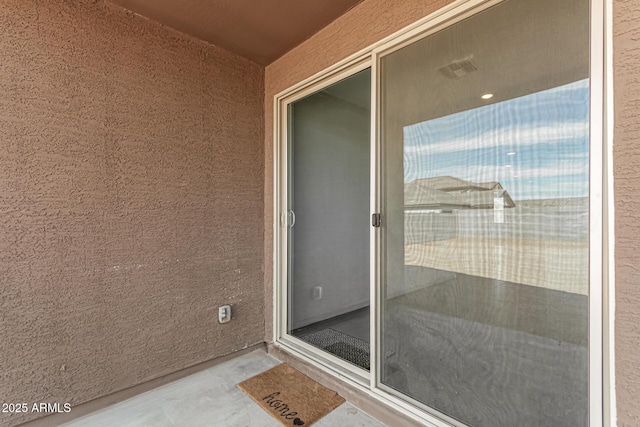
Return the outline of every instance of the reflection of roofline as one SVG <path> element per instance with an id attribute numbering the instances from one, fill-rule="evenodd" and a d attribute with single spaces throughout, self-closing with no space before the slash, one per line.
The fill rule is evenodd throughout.
<path id="1" fill-rule="evenodd" d="M 469 183 L 470 185 L 463 186 L 449 187 L 443 187 L 438 189 L 438 190 L 446 192 L 465 190 L 465 189 L 481 191 L 497 189 L 502 189 L 502 186 L 497 182 L 489 182 L 485 183 Z"/>
<path id="2" fill-rule="evenodd" d="M 442 188 L 438 191 L 449 192 L 464 190 L 488 191 L 488 189 L 484 187 L 474 186 L 466 186 L 462 187 L 452 187 Z"/>
<path id="3" fill-rule="evenodd" d="M 430 210 L 442 210 L 447 211 L 463 209 L 468 210 L 474 210 L 493 209 L 495 206 L 486 204 L 473 206 L 469 205 L 458 205 L 436 204 L 424 204 L 422 205 L 405 205 L 404 208 L 405 211 Z M 508 206 L 505 199 L 505 208 L 512 208 L 516 205 Z"/>
<path id="4" fill-rule="evenodd" d="M 440 176 L 428 178 L 420 178 L 405 184 L 405 204 L 405 210 L 444 209 L 493 209 L 496 196 L 501 196 L 504 208 L 514 208 L 516 205 L 506 190 L 497 181 L 480 183 L 476 183 L 449 176 Z M 500 191 L 503 194 L 495 195 L 496 191 Z"/>
<path id="5" fill-rule="evenodd" d="M 505 200 L 505 207 L 508 208 L 512 208 L 516 207 L 515 203 L 510 196 L 506 190 L 505 189 L 503 196 Z"/>

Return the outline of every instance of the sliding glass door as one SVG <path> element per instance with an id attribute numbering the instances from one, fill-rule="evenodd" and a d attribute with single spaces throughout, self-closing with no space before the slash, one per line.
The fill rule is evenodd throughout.
<path id="1" fill-rule="evenodd" d="M 423 404 L 465 424 L 476 426 L 588 426 L 589 168 L 589 1 L 580 0 L 508 0 L 380 58 L 383 185 L 384 255 L 381 308 L 380 383 L 387 390 Z"/>
<path id="2" fill-rule="evenodd" d="M 276 98 L 276 226 L 275 231 L 276 343 L 371 391 L 371 396 L 436 426 L 601 426 L 606 405 L 603 401 L 603 229 L 602 63 L 593 45 L 596 6 L 588 0 L 460 0 L 421 23 L 284 92 Z"/>

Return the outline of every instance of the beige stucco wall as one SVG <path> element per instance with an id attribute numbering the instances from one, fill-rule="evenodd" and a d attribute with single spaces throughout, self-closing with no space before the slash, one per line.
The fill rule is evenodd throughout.
<path id="1" fill-rule="evenodd" d="M 640 3 L 636 0 L 614 0 L 613 45 L 614 85 L 614 160 L 615 224 L 615 271 L 616 277 L 615 350 L 618 426 L 640 426 L 640 200 L 640 77 Z"/>
<path id="2" fill-rule="evenodd" d="M 113 6 L 91 0 L 69 1 L 0 0 L 0 397 L 2 402 L 68 402 L 75 405 L 261 342 L 264 335 L 263 286 L 263 68 L 233 54 L 175 32 Z M 233 303 L 234 321 L 223 326 L 217 323 L 217 306 Z M 11 425 L 35 417 L 0 415 L 0 425 Z"/>
<path id="3" fill-rule="evenodd" d="M 617 405 L 619 425 L 632 426 L 640 425 L 640 352 L 636 349 L 640 348 L 640 272 L 638 258 L 640 251 L 640 202 L 637 195 L 640 184 L 640 79 L 640 9 L 637 0 L 614 0 L 614 6 L 615 130 L 614 169 L 616 209 L 616 311 L 615 348 Z M 277 93 L 331 65 L 449 3 L 445 0 L 428 2 L 412 0 L 404 1 L 366 0 L 360 4 L 308 40 L 267 67 L 265 73 L 265 288 L 265 312 L 271 321 L 273 290 L 273 98 Z M 266 340 L 272 340 L 273 331 L 268 321 L 266 327 Z"/>

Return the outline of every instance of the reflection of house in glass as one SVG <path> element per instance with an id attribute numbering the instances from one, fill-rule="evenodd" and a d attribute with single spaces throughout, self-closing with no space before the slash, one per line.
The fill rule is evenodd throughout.
<path id="1" fill-rule="evenodd" d="M 501 209 L 495 204 L 498 199 L 501 203 L 503 208 L 514 208 L 515 204 L 507 192 L 499 182 L 476 183 L 448 176 L 417 179 L 406 184 L 404 190 L 404 198 L 405 210 L 439 210 L 443 211 L 457 209 Z"/>
<path id="2" fill-rule="evenodd" d="M 417 179 L 406 184 L 404 190 L 405 218 L 405 243 L 410 244 L 451 239 L 457 237 L 458 221 L 455 211 L 471 209 L 494 209 L 494 223 L 504 223 L 503 208 L 515 208 L 515 203 L 499 182 L 476 183 L 449 176 L 436 177 Z"/>
<path id="3" fill-rule="evenodd" d="M 417 179 L 405 184 L 404 197 L 404 223 L 405 265 L 419 266 L 445 271 L 586 295 L 588 282 L 588 216 L 587 212 L 588 198 L 564 198 L 519 200 L 517 205 L 499 182 L 476 183 L 448 176 Z"/>

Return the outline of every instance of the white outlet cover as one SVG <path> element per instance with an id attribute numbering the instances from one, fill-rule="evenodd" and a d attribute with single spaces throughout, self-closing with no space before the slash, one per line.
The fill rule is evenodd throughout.
<path id="1" fill-rule="evenodd" d="M 230 321 L 231 319 L 231 306 L 229 305 L 224 305 L 219 307 L 218 312 L 218 319 L 219 323 L 226 323 Z"/>

